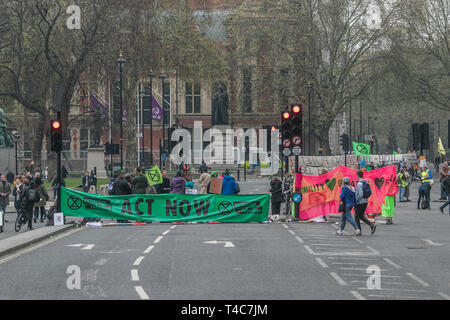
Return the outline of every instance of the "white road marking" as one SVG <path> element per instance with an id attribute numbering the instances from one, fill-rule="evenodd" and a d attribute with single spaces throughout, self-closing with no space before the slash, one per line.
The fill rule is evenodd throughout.
<path id="1" fill-rule="evenodd" d="M 327 257 L 330 259 L 348 260 L 356 260 L 373 261 L 378 259 L 367 258 L 351 257 L 350 257 Z"/>
<path id="2" fill-rule="evenodd" d="M 377 255 L 380 253 L 378 251 L 369 246 L 366 246 L 367 248 L 375 254 Z"/>
<path id="3" fill-rule="evenodd" d="M 68 245 L 66 246 L 75 247 L 83 247 L 82 249 L 83 250 L 90 250 L 96 245 L 92 244 L 84 244 L 81 243 L 77 244 Z M 82 246 L 86 246 L 84 247 Z"/>
<path id="4" fill-rule="evenodd" d="M 344 270 L 356 270 L 367 271 L 367 268 L 339 268 L 337 269 Z M 388 271 L 390 270 L 384 269 L 380 269 L 380 271 Z"/>
<path id="5" fill-rule="evenodd" d="M 176 228 L 176 226 L 171 226 L 170 229 L 172 229 Z"/>
<path id="6" fill-rule="evenodd" d="M 154 245 L 150 245 L 144 252 L 145 253 L 149 253 L 155 246 Z"/>
<path id="7" fill-rule="evenodd" d="M 350 292 L 356 299 L 361 300 L 366 300 L 364 297 L 357 292 L 355 291 L 350 291 Z"/>
<path id="8" fill-rule="evenodd" d="M 402 282 L 389 282 L 383 281 L 383 285 L 410 285 L 410 283 Z M 351 280 L 352 283 L 362 283 L 366 284 L 367 282 L 367 280 Z"/>
<path id="9" fill-rule="evenodd" d="M 230 241 L 220 241 L 215 240 L 211 241 L 206 241 L 202 243 L 209 244 L 217 244 L 224 243 L 224 247 L 235 247 L 235 245 Z"/>
<path id="10" fill-rule="evenodd" d="M 338 244 L 334 244 L 318 243 L 311 243 L 311 245 L 318 246 L 322 246 L 339 247 L 348 247 L 359 248 L 359 246 L 355 245 Z"/>
<path id="11" fill-rule="evenodd" d="M 300 243 L 304 243 L 304 242 L 299 236 L 295 236 L 295 237 Z"/>
<path id="12" fill-rule="evenodd" d="M 104 258 L 101 259 L 94 263 L 94 265 L 101 266 L 105 264 L 106 264 L 106 262 L 110 259 Z"/>
<path id="13" fill-rule="evenodd" d="M 141 286 L 135 286 L 135 289 L 140 298 L 144 300 L 148 300 L 150 299 L 148 295 L 146 293 Z"/>
<path id="14" fill-rule="evenodd" d="M 351 238 L 358 242 L 362 244 L 363 242 L 363 241 L 355 237 Z"/>
<path id="15" fill-rule="evenodd" d="M 287 229 L 288 229 L 288 226 L 286 224 L 282 224 L 283 227 Z"/>
<path id="16" fill-rule="evenodd" d="M 170 229 L 165 231 L 161 234 L 163 235 L 167 235 L 170 231 Z"/>
<path id="17" fill-rule="evenodd" d="M 448 300 L 450 300 L 450 296 L 447 295 L 441 292 L 439 292 L 437 293 L 445 299 Z"/>
<path id="18" fill-rule="evenodd" d="M 95 245 L 94 244 L 90 244 L 85 247 L 81 249 L 83 250 L 91 250 Z"/>
<path id="19" fill-rule="evenodd" d="M 320 258 L 316 258 L 316 261 L 324 268 L 328 268 L 328 265 Z"/>
<path id="20" fill-rule="evenodd" d="M 332 264 L 339 265 L 358 265 L 367 264 L 367 262 L 332 262 Z"/>
<path id="21" fill-rule="evenodd" d="M 436 300 L 433 298 L 418 297 L 410 296 L 401 296 L 393 295 L 395 296 L 385 295 L 372 294 L 367 296 L 370 296 L 368 297 L 385 298 L 403 299 L 410 299 L 427 300 Z"/>
<path id="22" fill-rule="evenodd" d="M 145 257 L 146 256 L 141 256 L 137 258 L 133 264 L 135 266 L 141 265 L 140 264 Z"/>
<path id="23" fill-rule="evenodd" d="M 342 274 L 345 276 L 362 276 L 367 278 L 368 276 L 367 272 L 366 274 Z M 380 275 L 380 277 L 387 278 L 403 278 L 400 276 L 392 276 L 384 275 Z"/>
<path id="24" fill-rule="evenodd" d="M 399 269 L 403 268 L 389 259 L 388 258 L 384 258 L 384 260 L 393 266 L 398 269 Z"/>
<path id="25" fill-rule="evenodd" d="M 406 274 L 419 283 L 426 287 L 429 287 L 430 285 L 424 281 L 413 274 L 411 273 L 406 273 Z"/>
<path id="26" fill-rule="evenodd" d="M 139 281 L 139 279 L 138 270 L 136 269 L 131 269 L 131 275 L 132 281 Z"/>
<path id="27" fill-rule="evenodd" d="M 287 231 L 293 235 L 295 235 L 295 232 L 291 230 L 289 230 Z"/>
<path id="28" fill-rule="evenodd" d="M 159 243 L 163 238 L 163 236 L 161 236 L 157 237 L 157 239 L 152 243 Z"/>
<path id="29" fill-rule="evenodd" d="M 56 241 L 62 238 L 72 234 L 81 230 L 82 230 L 82 228 L 78 228 L 63 234 L 50 239 L 50 240 L 43 242 L 24 250 L 17 253 L 9 256 L 1 260 L 0 259 L 0 264 L 7 262 L 26 253 L 33 251 L 39 248 Z"/>
<path id="30" fill-rule="evenodd" d="M 375 289 L 375 288 L 373 289 L 365 287 L 361 287 L 363 288 L 357 288 L 360 290 L 370 290 L 393 291 L 399 291 L 416 292 L 427 292 L 427 290 L 423 290 L 405 289 L 401 289 L 393 288 L 395 289 L 389 288 L 385 288 Z"/>
<path id="31" fill-rule="evenodd" d="M 330 274 L 338 283 L 339 284 L 343 286 L 346 286 L 347 284 L 339 275 L 334 272 L 330 272 Z"/>
<path id="32" fill-rule="evenodd" d="M 304 247 L 310 254 L 314 255 L 315 254 L 311 248 L 307 245 L 304 245 Z"/>
<path id="33" fill-rule="evenodd" d="M 440 246 L 443 244 L 436 243 L 429 239 L 422 239 L 422 240 L 430 245 L 436 246 Z"/>

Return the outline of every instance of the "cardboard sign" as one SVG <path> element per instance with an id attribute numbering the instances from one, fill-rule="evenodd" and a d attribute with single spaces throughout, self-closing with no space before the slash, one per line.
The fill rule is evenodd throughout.
<path id="1" fill-rule="evenodd" d="M 61 212 L 59 213 L 54 213 L 54 226 L 64 225 L 63 213 Z"/>
<path id="2" fill-rule="evenodd" d="M 210 193 L 215 194 L 221 194 L 222 192 L 222 180 L 214 178 L 212 178 L 210 184 Z"/>

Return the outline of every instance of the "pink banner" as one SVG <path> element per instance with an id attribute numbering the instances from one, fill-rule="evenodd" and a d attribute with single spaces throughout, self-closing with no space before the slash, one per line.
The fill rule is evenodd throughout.
<path id="1" fill-rule="evenodd" d="M 299 215 L 300 219 L 310 219 L 315 217 L 338 213 L 343 178 L 348 176 L 351 180 L 351 184 L 356 190 L 356 185 L 359 180 L 356 174 L 356 170 L 344 166 L 340 166 L 325 174 L 317 176 L 308 176 L 300 174 L 296 174 L 294 184 L 296 193 L 302 193 L 302 198 Z M 396 167 L 393 165 L 374 170 L 364 172 L 363 179 L 367 181 L 371 187 L 372 193 L 370 197 L 366 213 L 381 213 L 381 206 L 384 202 L 386 195 L 396 195 L 398 191 L 396 177 Z"/>

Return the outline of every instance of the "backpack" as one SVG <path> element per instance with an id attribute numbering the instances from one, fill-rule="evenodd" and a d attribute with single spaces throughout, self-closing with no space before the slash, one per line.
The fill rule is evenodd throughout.
<path id="1" fill-rule="evenodd" d="M 366 181 L 362 180 L 363 186 L 363 197 L 364 199 L 368 199 L 371 196 L 372 192 L 370 186 Z"/>
<path id="2" fill-rule="evenodd" d="M 32 202 L 34 203 L 39 202 L 40 198 L 38 190 L 34 188 L 31 188 L 27 190 L 26 199 L 28 202 Z"/>

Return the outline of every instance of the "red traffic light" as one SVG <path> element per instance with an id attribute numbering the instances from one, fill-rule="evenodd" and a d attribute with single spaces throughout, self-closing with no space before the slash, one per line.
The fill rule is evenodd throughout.
<path id="1" fill-rule="evenodd" d="M 301 107 L 297 105 L 294 105 L 292 109 L 293 112 L 297 114 L 298 113 L 300 113 L 301 109 Z"/>
<path id="2" fill-rule="evenodd" d="M 275 131 L 276 130 L 275 126 L 272 126 L 271 131 Z"/>
<path id="3" fill-rule="evenodd" d="M 61 126 L 60 122 L 58 121 L 54 121 L 52 124 L 53 129 L 58 130 Z"/>
<path id="4" fill-rule="evenodd" d="M 290 113 L 288 112 L 284 112 L 282 116 L 284 120 L 285 118 L 286 120 L 290 118 Z"/>

